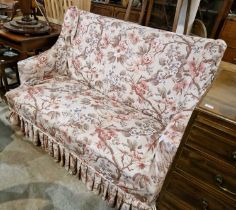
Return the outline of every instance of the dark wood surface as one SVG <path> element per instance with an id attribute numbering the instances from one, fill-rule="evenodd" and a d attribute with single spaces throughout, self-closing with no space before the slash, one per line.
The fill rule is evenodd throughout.
<path id="1" fill-rule="evenodd" d="M 201 20 L 206 25 L 208 37 L 214 38 L 218 38 L 220 30 L 221 29 L 225 19 L 230 11 L 230 7 L 232 6 L 233 0 L 219 0 L 215 2 L 215 6 L 210 0 L 208 1 L 202 1 L 199 8 L 199 12 L 197 14 L 197 18 Z M 146 19 L 145 24 L 151 27 L 172 31 L 173 27 L 177 0 L 172 0 L 168 1 L 164 0 L 149 0 L 150 6 L 145 13 L 144 18 Z M 110 3 L 106 4 L 92 2 L 91 7 L 91 12 L 102 15 L 116 18 L 120 19 L 124 19 L 125 15 L 126 8 L 120 3 L 112 3 L 115 2 L 111 0 Z M 132 9 L 129 21 L 135 22 L 139 21 L 140 8 L 136 8 L 132 8 Z M 174 24 L 174 29 L 176 26 Z M 209 7 L 208 4 L 209 1 Z M 188 20 L 188 14 L 187 17 Z"/>
<path id="2" fill-rule="evenodd" d="M 152 7 L 154 2 L 152 1 L 154 0 L 148 1 L 150 0 L 143 0 L 142 3 L 141 9 L 139 13 L 139 17 L 138 24 L 143 25 L 141 24 L 148 25 L 150 19 Z M 133 7 L 132 8 L 133 1 L 129 1 L 125 14 L 124 19 L 126 21 L 128 21 Z M 146 19 L 145 17 L 146 14 Z"/>
<path id="3" fill-rule="evenodd" d="M 151 19 L 154 2 L 154 0 L 145 0 L 143 5 L 140 7 L 131 7 L 132 2 L 129 3 L 127 8 L 126 8 L 120 3 L 114 3 L 104 4 L 100 3 L 92 2 L 91 7 L 91 12 L 101 15 L 105 16 L 112 17 L 119 19 L 126 20 L 133 22 L 139 23 L 139 24 L 148 26 L 150 22 Z M 128 12 L 125 11 L 129 10 L 128 11 Z"/>
<path id="4" fill-rule="evenodd" d="M 28 36 L 17 34 L 11 33 L 4 29 L 0 29 L 0 42 L 4 43 L 4 44 L 9 46 L 20 51 L 21 52 L 25 53 L 42 49 L 46 49 L 53 45 L 56 41 L 60 33 L 61 26 L 54 24 L 52 24 L 52 30 L 49 34 L 40 36 Z"/>
<path id="5" fill-rule="evenodd" d="M 211 33 L 210 37 L 212 38 L 216 38 L 216 35 L 219 35 L 219 30 L 222 26 L 224 22 L 224 21 L 229 13 L 230 9 L 231 8 L 234 1 L 235 0 L 224 0 L 222 6 L 221 6 L 219 11 L 218 14 L 217 19 L 216 17 L 215 23 L 211 32 Z"/>
<path id="6" fill-rule="evenodd" d="M 11 57 L 0 55 L 0 97 L 4 100 L 6 101 L 5 94 L 5 93 L 11 89 L 16 87 L 20 85 L 20 81 L 19 74 L 17 68 L 17 63 L 20 59 L 20 58 L 19 54 L 12 57 Z M 5 70 L 5 69 L 9 67 L 10 67 L 14 73 L 15 75 L 15 83 L 13 83 L 9 84 L 8 81 L 7 76 Z"/>
<path id="7" fill-rule="evenodd" d="M 48 48 L 52 46 L 54 44 L 58 37 L 60 32 L 60 26 L 55 24 L 52 24 L 52 30 L 49 34 L 41 36 L 28 36 L 16 34 L 9 32 L 6 30 L 2 28 L 0 28 L 0 42 L 13 48 L 18 50 L 23 54 L 22 58 L 23 58 L 27 57 L 27 53 L 30 52 Z M 12 8 L 15 1 L 13 0 L 0 0 L 0 3 L 8 5 L 8 9 L 11 13 L 13 8 Z"/>
<path id="8" fill-rule="evenodd" d="M 214 210 L 236 210 L 236 66 L 223 62 L 221 66 L 221 70 L 214 82 L 205 95 L 201 100 L 195 109 L 191 117 L 173 162 L 166 178 L 157 202 L 158 209 L 163 210 L 174 210 L 178 209 L 185 210 L 197 209 Z"/>
<path id="9" fill-rule="evenodd" d="M 221 72 L 219 77 L 215 80 L 214 84 L 208 92 L 206 96 L 201 101 L 199 105 L 199 108 L 209 111 L 213 114 L 226 118 L 233 121 L 232 123 L 235 123 L 236 119 L 236 74 L 233 73 L 229 71 L 223 69 Z"/>
<path id="10" fill-rule="evenodd" d="M 234 204 L 226 197 L 222 197 L 220 194 L 216 193 L 213 194 L 211 190 L 205 186 L 198 183 L 198 181 L 191 179 L 186 179 L 186 178 L 183 174 L 175 172 L 173 172 L 172 176 L 172 180 L 168 183 L 166 187 L 166 191 L 171 194 L 173 198 L 179 202 L 183 202 L 185 204 L 179 209 L 184 210 L 194 210 L 198 209 L 207 210 L 234 210 L 235 208 Z M 171 209 L 175 210 L 177 209 L 169 208 Z M 169 202 L 172 203 L 171 199 Z"/>
<path id="11" fill-rule="evenodd" d="M 229 155 L 229 150 L 232 154 L 234 150 L 235 151 L 236 151 L 236 147 L 234 133 L 233 134 L 234 127 L 230 124 L 229 123 L 227 127 L 221 127 L 221 125 L 219 125 L 220 121 L 214 118 L 211 119 L 209 115 L 207 115 L 199 114 L 196 118 L 194 123 L 189 134 L 186 144 L 190 147 L 215 157 L 222 160 L 230 166 L 235 166 L 235 162 L 233 160 L 231 155 Z M 217 143 L 217 147 L 212 147 L 216 141 Z M 220 135 L 224 132 L 224 136 Z M 231 125 L 232 127 L 232 133 L 231 130 Z M 198 140 L 201 139 L 201 141 Z"/>
<path id="12" fill-rule="evenodd" d="M 95 13 L 96 14 L 102 15 L 110 17 L 113 17 L 119 19 L 124 19 L 125 17 L 126 12 L 126 8 L 125 8 L 120 4 L 116 4 L 112 3 L 108 4 L 104 4 L 92 2 L 91 7 L 91 12 Z M 138 22 L 139 20 L 140 12 L 140 8 L 132 8 L 132 11 L 130 12 L 129 19 L 127 20 L 134 22 Z"/>

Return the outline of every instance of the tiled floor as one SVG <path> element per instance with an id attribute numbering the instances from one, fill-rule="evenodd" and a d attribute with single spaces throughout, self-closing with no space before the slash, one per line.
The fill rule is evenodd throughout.
<path id="1" fill-rule="evenodd" d="M 58 164 L 54 162 L 54 160 L 39 147 L 33 145 L 22 137 L 19 132 L 13 134 L 12 130 L 5 119 L 3 106 L 0 102 L 0 210 L 111 210 L 113 209 L 108 207 L 106 202 L 102 200 L 100 196 L 98 196 L 87 190 L 85 185 L 74 176 L 69 175 L 65 169 Z"/>

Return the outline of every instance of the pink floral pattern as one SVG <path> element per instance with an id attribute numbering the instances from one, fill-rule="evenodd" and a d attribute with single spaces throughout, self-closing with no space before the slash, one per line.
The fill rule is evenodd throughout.
<path id="1" fill-rule="evenodd" d="M 55 45 L 49 50 L 39 55 L 20 62 L 18 66 L 22 85 L 6 94 L 14 117 L 21 126 L 26 135 L 30 136 L 58 157 L 69 165 L 75 167 L 75 159 L 84 166 L 76 166 L 77 172 L 81 174 L 85 171 L 87 175 L 80 175 L 87 184 L 91 190 L 103 192 L 103 197 L 121 209 L 155 209 L 155 201 L 160 191 L 167 172 L 174 156 L 194 107 L 212 81 L 226 46 L 224 41 L 179 35 L 173 33 L 145 27 L 97 15 L 71 8 L 67 12 L 60 37 Z M 103 180 L 97 183 L 98 176 Z M 71 154 L 72 159 L 65 154 Z"/>

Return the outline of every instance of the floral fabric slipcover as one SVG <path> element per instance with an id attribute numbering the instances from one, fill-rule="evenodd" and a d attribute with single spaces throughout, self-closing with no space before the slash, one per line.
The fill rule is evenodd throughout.
<path id="1" fill-rule="evenodd" d="M 155 209 L 155 202 L 160 191 L 168 169 L 175 154 L 193 109 L 211 82 L 213 78 L 226 47 L 225 43 L 220 40 L 213 40 L 180 35 L 174 33 L 153 29 L 122 21 L 100 16 L 71 7 L 66 14 L 61 34 L 56 44 L 49 50 L 37 56 L 19 62 L 18 66 L 22 85 L 8 93 L 7 96 L 12 113 L 12 120 L 21 126 L 22 130 L 35 144 L 39 144 L 72 173 L 77 175 L 87 185 L 89 189 L 101 195 L 112 205 L 120 209 Z"/>

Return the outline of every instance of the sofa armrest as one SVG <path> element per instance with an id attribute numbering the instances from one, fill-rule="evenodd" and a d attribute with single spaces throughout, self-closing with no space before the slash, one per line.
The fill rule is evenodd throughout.
<path id="1" fill-rule="evenodd" d="M 38 81 L 43 80 L 44 76 L 44 73 L 45 69 L 50 70 L 53 68 L 55 61 L 54 59 L 50 60 L 47 59 L 47 56 L 50 55 L 50 50 L 47 51 L 37 56 L 34 56 L 24 60 L 18 62 L 18 68 L 21 84 L 30 84 L 32 85 L 37 83 Z"/>
<path id="2" fill-rule="evenodd" d="M 60 36 L 54 46 L 50 49 L 40 54 L 26 59 L 18 62 L 18 68 L 21 84 L 34 85 L 39 83 L 43 81 L 44 79 L 52 77 L 56 75 L 57 74 L 64 75 L 66 70 L 66 50 L 64 42 Z"/>

